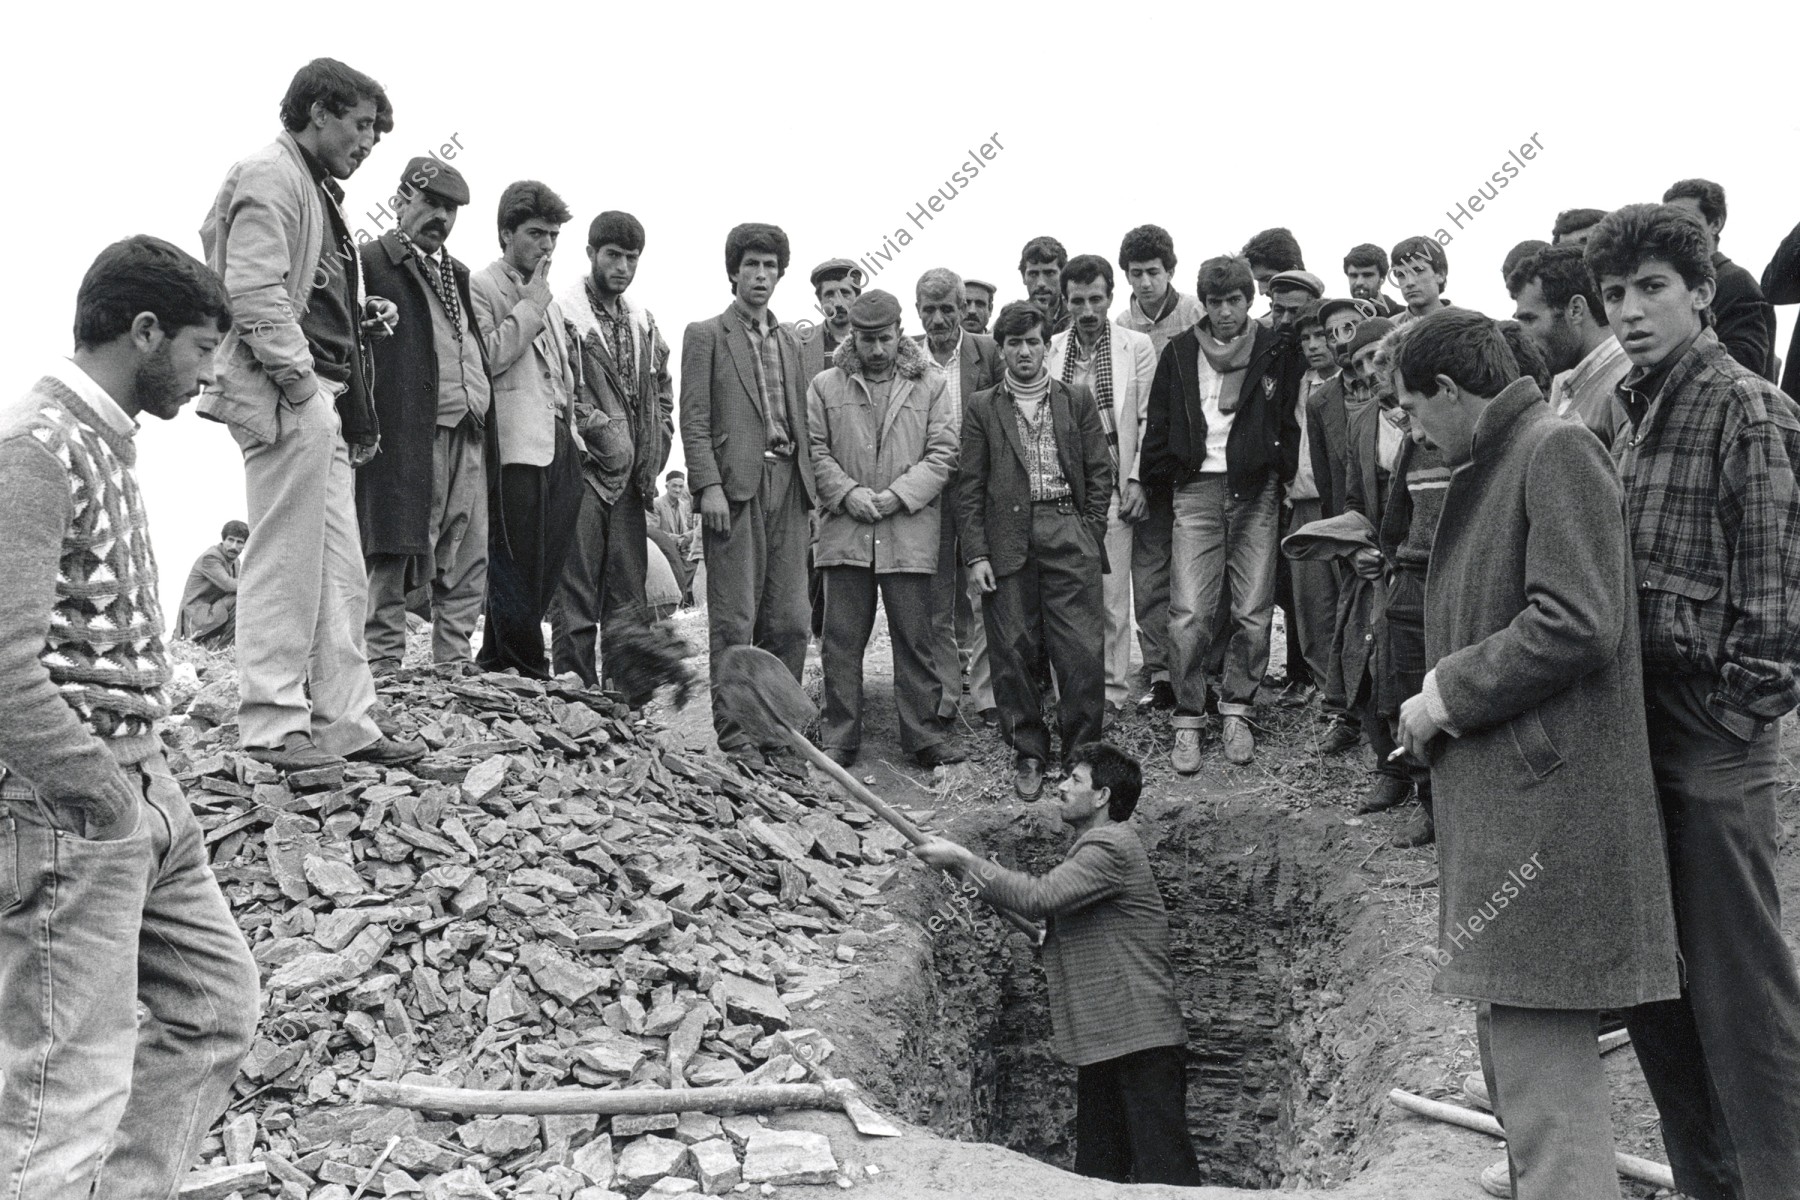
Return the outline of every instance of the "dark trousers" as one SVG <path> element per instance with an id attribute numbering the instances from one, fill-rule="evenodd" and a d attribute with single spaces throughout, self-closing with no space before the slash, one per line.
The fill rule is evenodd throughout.
<path id="1" fill-rule="evenodd" d="M 1145 1049 L 1077 1069 L 1076 1174 L 1123 1183 L 1199 1186 L 1200 1182 L 1196 1158 L 1187 1126 L 1185 1073 L 1186 1047 L 1178 1045 Z"/>
<path id="2" fill-rule="evenodd" d="M 1598 1013 L 1591 1010 L 1533 1009 L 1483 1003 L 1477 1005 L 1477 1031 L 1482 1071 L 1496 1115 L 1504 1129 L 1515 1200 L 1616 1200 L 1620 1197 L 1607 1083 L 1597 1044 Z"/>
<path id="3" fill-rule="evenodd" d="M 611 503 L 605 502 L 584 481 L 575 532 L 552 613 L 554 667 L 557 673 L 575 672 L 589 688 L 597 684 L 596 641 L 603 656 L 612 652 L 608 647 L 619 629 L 649 622 L 646 588 L 648 553 L 645 509 L 641 492 L 634 481 Z M 627 697 L 635 704 L 643 697 Z"/>
<path id="4" fill-rule="evenodd" d="M 1424 629 L 1426 569 L 1401 567 L 1393 572 L 1388 584 L 1386 613 L 1387 645 L 1386 657 L 1394 677 L 1388 683 L 1384 717 L 1396 722 L 1401 704 L 1421 691 L 1427 669 Z M 1411 764 L 1410 770 L 1421 806 L 1430 814 L 1432 807 L 1432 791 L 1429 768 Z"/>
<path id="5" fill-rule="evenodd" d="M 1132 528 L 1132 579 L 1134 607 L 1144 674 L 1150 682 L 1170 679 L 1169 616 L 1173 519 L 1173 492 L 1167 486 L 1147 489 L 1147 510 L 1145 518 Z"/>
<path id="6" fill-rule="evenodd" d="M 483 643 L 476 662 L 485 670 L 502 671 L 512 668 L 527 677 L 543 679 L 547 674 L 542 623 L 560 587 L 567 556 L 575 533 L 584 490 L 578 452 L 565 424 L 557 422 L 554 458 L 548 466 L 504 465 L 497 469 L 490 497 L 489 552 Z"/>
<path id="7" fill-rule="evenodd" d="M 775 654 L 799 681 L 802 675 L 809 636 L 810 615 L 807 563 L 810 535 L 805 492 L 795 460 L 766 458 L 763 479 L 756 495 L 730 505 L 730 525 L 724 534 L 703 530 L 709 621 L 710 660 L 715 669 L 724 649 L 737 645 L 754 645 Z M 749 748 L 749 740 L 721 704 L 715 690 L 713 704 L 715 732 L 722 749 L 730 752 Z"/>
<path id="8" fill-rule="evenodd" d="M 940 684 L 936 672 L 932 600 L 933 576 L 922 573 L 876 573 L 871 567 L 829 566 L 820 569 L 825 589 L 825 620 L 822 640 L 823 702 L 821 748 L 856 752 L 862 741 L 863 660 L 873 626 L 878 592 L 886 614 L 892 646 L 895 698 L 902 749 L 911 755 L 944 741 L 948 735 L 939 713 Z"/>
<path id="9" fill-rule="evenodd" d="M 1049 760 L 1049 733 L 1042 716 L 1042 696 L 1035 665 L 1046 648 L 1059 688 L 1058 717 L 1063 757 L 1083 742 L 1101 740 L 1104 708 L 1104 615 L 1099 544 L 1093 532 L 1067 502 L 1033 502 L 1031 541 L 1024 567 L 996 580 L 996 590 L 982 599 L 1001 734 L 1021 757 Z"/>
<path id="10" fill-rule="evenodd" d="M 1771 1200 L 1800 1193 L 1800 976 L 1782 934 L 1776 858 L 1779 727 L 1772 721 L 1747 743 L 1720 727 L 1704 706 L 1710 678 L 1646 678 L 1649 743 L 1667 835 L 1679 946 L 1685 965 L 1684 991 L 1678 999 L 1642 1005 L 1627 1015 L 1632 1041 L 1660 1114 L 1663 1138 L 1678 1190 L 1697 1200 Z"/>

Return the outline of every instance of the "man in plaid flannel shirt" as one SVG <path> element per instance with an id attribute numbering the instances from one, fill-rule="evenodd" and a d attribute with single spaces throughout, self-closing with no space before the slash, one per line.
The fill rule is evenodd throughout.
<path id="1" fill-rule="evenodd" d="M 1200 1181 L 1185 1114 L 1186 1031 L 1171 965 L 1167 916 L 1143 844 L 1129 821 L 1141 791 L 1141 764 L 1109 743 L 1087 743 L 1070 754 L 1071 771 L 1061 784 L 1061 818 L 1076 835 L 1066 859 L 1042 878 L 1007 869 L 939 837 L 912 848 L 915 855 L 935 866 L 959 869 L 976 894 L 994 906 L 1048 922 L 1041 955 L 1049 985 L 1055 1054 L 1077 1067 L 1076 1173 L 1112 1181 L 1197 1186 Z"/>
<path id="2" fill-rule="evenodd" d="M 1800 495 L 1792 465 L 1800 459 L 1800 407 L 1777 388 L 1733 360 L 1708 323 L 1716 279 L 1703 226 L 1676 206 L 1641 204 L 1611 212 L 1595 229 L 1585 249 L 1610 325 L 1634 365 L 1617 390 L 1631 423 L 1615 441 L 1636 570 L 1651 753 L 1667 831 L 1685 988 L 1679 999 L 1643 1005 L 1628 1015 L 1633 1041 L 1659 1111 L 1677 1189 L 1699 1200 L 1766 1200 L 1793 1195 L 1800 1172 L 1800 975 L 1782 933 L 1774 867 L 1780 719 L 1797 704 L 1795 576 L 1800 567 Z"/>

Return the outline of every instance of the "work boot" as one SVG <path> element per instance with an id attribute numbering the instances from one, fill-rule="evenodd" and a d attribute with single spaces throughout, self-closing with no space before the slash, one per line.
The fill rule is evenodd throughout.
<path id="1" fill-rule="evenodd" d="M 383 735 L 376 741 L 346 756 L 353 761 L 366 762 L 388 767 L 402 766 L 420 760 L 427 752 L 427 747 L 423 741 L 400 741 Z"/>
<path id="2" fill-rule="evenodd" d="M 1228 715 L 1223 720 L 1221 739 L 1225 755 L 1228 761 L 1236 765 L 1248 765 L 1254 759 L 1255 741 L 1249 722 L 1244 716 Z"/>
<path id="3" fill-rule="evenodd" d="M 1176 705 L 1176 697 L 1171 682 L 1164 679 L 1153 681 L 1147 694 L 1138 701 L 1139 711 L 1171 711 Z"/>
<path id="4" fill-rule="evenodd" d="M 290 773 L 340 765 L 345 761 L 342 757 L 330 754 L 317 747 L 308 734 L 300 732 L 287 734 L 279 747 L 251 747 L 247 752 L 250 757 L 285 773 Z"/>
<path id="5" fill-rule="evenodd" d="M 368 717 L 376 726 L 382 735 L 389 738 L 398 738 L 402 732 L 401 727 L 392 714 L 383 704 L 377 703 L 367 710 Z"/>
<path id="6" fill-rule="evenodd" d="M 1320 742 L 1320 753 L 1326 755 L 1337 754 L 1354 749 L 1360 744 L 1361 736 L 1357 726 L 1336 720 Z"/>
<path id="7" fill-rule="evenodd" d="M 1409 777 L 1379 774 L 1371 788 L 1356 809 L 1359 814 L 1382 812 L 1398 806 L 1411 797 L 1414 786 Z"/>
<path id="8" fill-rule="evenodd" d="M 1171 755 L 1171 764 L 1176 772 L 1185 775 L 1191 775 L 1198 772 L 1201 766 L 1201 740 L 1199 727 L 1176 727 L 1174 731 L 1174 743 Z"/>
<path id="9" fill-rule="evenodd" d="M 1509 1198 L 1514 1195 L 1511 1180 L 1509 1163 L 1506 1158 L 1481 1170 L 1479 1177 L 1479 1184 L 1484 1192 L 1493 1197 Z"/>
<path id="10" fill-rule="evenodd" d="M 1483 1074 L 1478 1071 L 1466 1074 L 1463 1079 L 1463 1091 L 1470 1101 L 1481 1108 L 1491 1112 L 1493 1107 Z"/>
<path id="11" fill-rule="evenodd" d="M 1015 792 L 1021 799 L 1029 802 L 1037 800 L 1042 791 L 1044 779 L 1043 775 L 1044 765 L 1042 761 L 1034 757 L 1020 756 L 1015 763 L 1014 786 Z"/>
<path id="12" fill-rule="evenodd" d="M 1397 848 L 1411 848 L 1435 843 L 1435 831 L 1434 822 L 1430 810 L 1421 806 L 1419 811 L 1404 829 L 1395 835 L 1390 844 Z"/>

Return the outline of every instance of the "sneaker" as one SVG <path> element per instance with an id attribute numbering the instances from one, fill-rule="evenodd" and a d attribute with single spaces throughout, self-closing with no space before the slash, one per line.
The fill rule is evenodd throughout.
<path id="1" fill-rule="evenodd" d="M 997 706 L 981 709 L 978 715 L 984 727 L 991 730 L 999 728 L 1000 718 Z"/>
<path id="2" fill-rule="evenodd" d="M 1503 1159 L 1480 1171 L 1479 1184 L 1484 1192 L 1493 1197 L 1509 1198 L 1513 1196 L 1509 1164 L 1508 1160 Z"/>
<path id="3" fill-rule="evenodd" d="M 1163 711 L 1172 710 L 1176 705 L 1176 697 L 1171 682 L 1165 679 L 1153 681 L 1148 692 L 1138 703 L 1139 709 L 1145 711 Z"/>
<path id="4" fill-rule="evenodd" d="M 1276 705 L 1286 708 L 1298 708 L 1307 706 L 1318 694 L 1318 688 L 1311 684 L 1290 680 L 1277 697 Z"/>
<path id="5" fill-rule="evenodd" d="M 377 741 L 345 756 L 354 761 L 367 762 L 389 767 L 406 765 L 424 757 L 428 747 L 421 741 L 399 741 L 383 735 Z"/>
<path id="6" fill-rule="evenodd" d="M 1466 1074 L 1463 1079 L 1463 1090 L 1467 1098 L 1474 1104 L 1481 1108 L 1491 1112 L 1493 1107 L 1483 1074 L 1478 1071 Z"/>
<path id="7" fill-rule="evenodd" d="M 1361 738 L 1360 732 L 1356 726 L 1337 720 L 1320 741 L 1320 754 L 1329 755 L 1341 753 L 1354 749 L 1360 744 Z"/>
<path id="8" fill-rule="evenodd" d="M 946 740 L 923 748 L 914 755 L 915 761 L 920 765 L 927 768 L 933 768 L 965 762 L 968 757 L 954 740 Z"/>
<path id="9" fill-rule="evenodd" d="M 1221 738 L 1227 760 L 1236 765 L 1246 765 L 1254 759 L 1255 739 L 1248 720 L 1243 716 L 1229 715 L 1224 717 Z"/>
<path id="10" fill-rule="evenodd" d="M 1402 804 L 1412 796 L 1413 782 L 1407 777 L 1382 774 L 1377 776 L 1370 790 L 1356 809 L 1357 813 L 1364 814 L 1386 811 Z"/>
<path id="11" fill-rule="evenodd" d="M 289 773 L 342 765 L 344 757 L 330 754 L 317 747 L 308 734 L 296 732 L 286 735 L 280 747 L 259 747 L 246 750 L 249 756 L 284 773 Z"/>
<path id="12" fill-rule="evenodd" d="M 1037 800 L 1043 788 L 1043 762 L 1033 757 L 1021 756 L 1015 763 L 1014 786 L 1015 792 L 1020 798 L 1028 802 Z"/>
<path id="13" fill-rule="evenodd" d="M 1408 825 L 1393 837 L 1390 843 L 1395 848 L 1409 848 L 1432 844 L 1435 842 L 1435 829 L 1433 819 L 1429 811 L 1421 808 Z"/>
<path id="14" fill-rule="evenodd" d="M 1171 755 L 1171 764 L 1177 773 L 1189 775 L 1199 772 L 1201 764 L 1201 748 L 1200 729 L 1193 727 L 1179 727 L 1174 730 L 1174 743 Z"/>

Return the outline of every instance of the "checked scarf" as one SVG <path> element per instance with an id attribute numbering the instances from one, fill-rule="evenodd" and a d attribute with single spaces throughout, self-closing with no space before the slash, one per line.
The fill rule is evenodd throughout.
<path id="1" fill-rule="evenodd" d="M 1110 343 L 1110 324 L 1103 322 L 1101 332 L 1093 348 L 1093 361 L 1092 374 L 1094 395 L 1102 427 L 1105 433 L 1115 479 L 1119 479 L 1119 460 L 1118 437 L 1115 421 Z M 1071 328 L 1063 365 L 1062 382 L 1069 385 L 1074 380 L 1078 343 L 1076 333 Z"/>
<path id="2" fill-rule="evenodd" d="M 446 266 L 442 269 L 403 231 L 396 230 L 398 238 L 418 261 L 425 275 L 431 282 L 442 303 L 459 346 L 464 342 L 464 331 L 458 296 L 456 291 L 453 272 L 448 268 L 449 256 L 444 254 Z"/>

